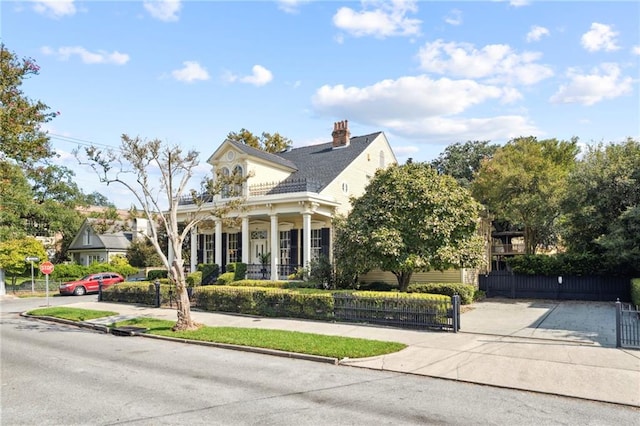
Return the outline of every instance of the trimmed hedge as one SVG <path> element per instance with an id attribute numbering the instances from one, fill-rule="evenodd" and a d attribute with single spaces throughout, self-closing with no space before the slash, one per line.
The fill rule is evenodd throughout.
<path id="1" fill-rule="evenodd" d="M 427 300 L 450 301 L 451 297 L 441 294 L 424 294 L 427 292 L 400 293 L 402 292 L 371 291 L 352 291 L 345 294 L 350 294 L 359 298 L 386 299 L 394 298 L 401 299 L 416 299 Z"/>
<path id="2" fill-rule="evenodd" d="M 636 278 L 631 280 L 631 300 L 634 306 L 640 306 L 640 278 Z"/>
<path id="3" fill-rule="evenodd" d="M 112 302 L 131 303 L 155 306 L 155 284 L 132 282 L 125 282 L 108 287 L 102 291 L 102 301 Z M 160 284 L 161 304 L 169 304 L 169 292 L 175 293 L 174 286 L 167 284 Z"/>
<path id="4" fill-rule="evenodd" d="M 460 283 L 417 283 L 409 285 L 408 290 L 409 293 L 425 293 L 446 295 L 451 297 L 455 294 L 460 295 L 461 304 L 465 305 L 473 303 L 476 292 L 476 289 L 473 285 Z"/>
<path id="5" fill-rule="evenodd" d="M 216 284 L 221 285 L 230 285 L 233 281 L 235 276 L 235 272 L 226 272 L 220 275 L 219 275 L 216 281 Z"/>
<path id="6" fill-rule="evenodd" d="M 150 281 L 154 281 L 158 279 L 168 278 L 168 271 L 166 270 L 152 270 L 148 272 L 147 276 L 147 280 Z"/>
<path id="7" fill-rule="evenodd" d="M 196 267 L 198 271 L 202 272 L 202 276 L 201 283 L 205 285 L 215 284 L 217 279 L 220 274 L 220 269 L 219 265 L 215 264 L 200 264 Z"/>
<path id="8" fill-rule="evenodd" d="M 201 271 L 198 271 L 187 274 L 186 279 L 186 281 L 187 285 L 192 287 L 195 286 L 200 286 L 202 283 L 202 275 L 203 275 Z"/>
<path id="9" fill-rule="evenodd" d="M 194 299 L 198 307 L 204 310 L 248 314 L 269 317 L 288 317 L 312 319 L 333 319 L 333 296 L 328 293 L 305 294 L 285 289 L 263 288 L 254 287 L 250 288 L 240 287 L 223 286 L 221 287 L 200 287 L 194 293 Z"/>

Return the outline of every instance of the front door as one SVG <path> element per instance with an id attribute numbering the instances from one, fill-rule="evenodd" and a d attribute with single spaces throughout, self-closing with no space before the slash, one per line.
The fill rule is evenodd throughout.
<path id="1" fill-rule="evenodd" d="M 251 244 L 252 246 L 250 263 L 252 264 L 261 265 L 261 255 L 267 253 L 267 239 L 255 239 L 257 240 L 252 240 Z"/>

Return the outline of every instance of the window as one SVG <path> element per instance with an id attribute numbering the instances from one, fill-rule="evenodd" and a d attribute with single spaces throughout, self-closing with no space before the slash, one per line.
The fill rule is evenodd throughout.
<path id="1" fill-rule="evenodd" d="M 97 255 L 88 255 L 87 260 L 88 258 L 88 265 L 90 265 L 95 262 L 98 263 L 102 262 L 102 260 L 101 256 Z"/>
<path id="2" fill-rule="evenodd" d="M 224 166 L 221 170 L 220 175 L 221 175 L 221 179 L 223 183 L 221 191 L 221 195 L 224 199 L 225 198 L 229 197 L 230 189 L 228 182 L 230 173 L 228 168 Z"/>
<path id="3" fill-rule="evenodd" d="M 385 166 L 385 156 L 384 151 L 380 151 L 379 156 L 379 166 L 380 168 L 384 168 Z"/>
<path id="4" fill-rule="evenodd" d="M 85 231 L 85 240 L 84 244 L 86 245 L 90 245 L 91 243 L 91 231 L 88 227 Z"/>
<path id="5" fill-rule="evenodd" d="M 234 168 L 233 173 L 234 178 L 239 180 L 242 178 L 243 174 L 243 170 L 242 166 L 238 165 L 237 164 Z M 243 188 L 243 187 L 242 183 L 236 183 L 234 186 L 234 195 L 237 196 L 242 196 Z"/>
<path id="6" fill-rule="evenodd" d="M 204 243 L 203 252 L 203 263 L 207 264 L 211 264 L 215 263 L 214 252 L 215 243 L 214 240 L 214 234 L 204 234 L 203 239 L 203 245 Z"/>
<path id="7" fill-rule="evenodd" d="M 322 240 L 321 236 L 322 234 L 321 229 L 311 229 L 311 253 L 310 260 L 319 260 L 321 254 L 322 246 Z"/>
<path id="8" fill-rule="evenodd" d="M 279 264 L 284 265 L 288 265 L 291 259 L 290 255 L 291 231 L 280 231 L 279 233 L 280 241 L 279 245 L 280 249 L 280 260 Z"/>
<path id="9" fill-rule="evenodd" d="M 349 188 L 349 187 L 347 182 L 343 182 L 342 185 L 342 189 L 343 193 L 348 194 Z"/>
<path id="10" fill-rule="evenodd" d="M 228 263 L 233 263 L 239 261 L 238 256 L 238 233 L 229 233 L 228 236 Z"/>

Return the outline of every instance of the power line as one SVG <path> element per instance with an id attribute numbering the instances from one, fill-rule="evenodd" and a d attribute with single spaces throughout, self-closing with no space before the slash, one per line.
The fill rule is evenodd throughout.
<path id="1" fill-rule="evenodd" d="M 48 133 L 49 137 L 52 139 L 58 140 L 84 146 L 94 146 L 107 148 L 111 149 L 120 150 L 120 147 L 114 147 L 110 145 L 102 144 L 95 142 L 86 140 L 52 133 Z"/>

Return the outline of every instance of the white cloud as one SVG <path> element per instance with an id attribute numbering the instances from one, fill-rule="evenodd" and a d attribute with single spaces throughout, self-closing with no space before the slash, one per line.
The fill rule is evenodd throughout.
<path id="1" fill-rule="evenodd" d="M 172 71 L 172 75 L 176 80 L 190 83 L 199 80 L 205 81 L 210 78 L 208 73 L 206 69 L 201 66 L 198 62 L 192 61 L 183 62 L 184 67 L 180 69 Z"/>
<path id="2" fill-rule="evenodd" d="M 528 6 L 530 4 L 530 0 L 511 0 L 510 3 L 511 6 L 516 7 Z"/>
<path id="3" fill-rule="evenodd" d="M 69 15 L 70 16 L 75 14 L 77 10 L 74 4 L 74 0 L 39 0 L 34 2 L 33 9 L 38 13 L 52 17 L 57 19 L 58 18 Z"/>
<path id="4" fill-rule="evenodd" d="M 41 47 L 41 52 L 46 55 L 55 55 L 61 60 L 68 60 L 70 57 L 75 55 L 79 57 L 83 63 L 90 64 L 110 64 L 123 65 L 127 63 L 130 59 L 129 55 L 115 51 L 110 53 L 102 50 L 96 52 L 92 52 L 80 46 L 66 46 L 60 47 L 56 50 L 47 46 Z"/>
<path id="5" fill-rule="evenodd" d="M 408 156 L 412 154 L 414 154 L 420 151 L 419 147 L 413 146 L 399 146 L 401 147 L 394 146 L 393 149 L 394 154 L 398 157 L 403 157 Z"/>
<path id="6" fill-rule="evenodd" d="M 444 18 L 445 22 L 451 25 L 457 26 L 462 24 L 462 13 L 459 9 L 454 9 L 449 12 L 449 14 Z"/>
<path id="7" fill-rule="evenodd" d="M 167 22 L 176 21 L 179 19 L 178 15 L 181 8 L 181 0 L 144 0 L 143 6 L 150 14 L 153 18 Z"/>
<path id="8" fill-rule="evenodd" d="M 640 55 L 640 45 L 636 45 L 638 46 L 633 46 L 631 49 L 631 53 L 634 55 Z"/>
<path id="9" fill-rule="evenodd" d="M 540 53 L 532 52 L 516 53 L 509 45 L 488 45 L 479 50 L 469 43 L 445 42 L 441 40 L 426 43 L 419 51 L 418 56 L 421 69 L 430 72 L 465 78 L 485 78 L 492 82 L 503 82 L 511 84 L 517 84 L 532 85 L 553 75 L 552 69 L 548 66 L 535 63 L 541 57 Z"/>
<path id="10" fill-rule="evenodd" d="M 240 82 L 250 84 L 257 86 L 261 86 L 265 85 L 273 80 L 273 75 L 271 71 L 264 67 L 260 65 L 254 65 L 252 68 L 252 74 L 250 75 L 241 77 L 231 73 L 227 72 L 223 77 L 226 81 L 231 82 Z"/>
<path id="11" fill-rule="evenodd" d="M 331 86 L 327 85 L 320 87 L 312 98 L 313 105 L 317 111 L 336 116 L 346 116 L 361 119 L 385 120 L 396 119 L 416 120 L 420 118 L 461 113 L 470 107 L 492 99 L 500 99 L 504 94 L 503 90 L 495 86 L 483 85 L 471 80 L 452 80 L 445 78 L 434 80 L 425 75 L 402 77 L 396 80 L 384 80 L 368 87 L 346 87 L 342 85 Z"/>
<path id="12" fill-rule="evenodd" d="M 277 0 L 278 8 L 286 13 L 294 14 L 299 12 L 300 6 L 312 0 Z"/>
<path id="13" fill-rule="evenodd" d="M 616 43 L 617 32 L 613 31 L 611 26 L 599 23 L 592 23 L 591 28 L 589 31 L 582 35 L 581 40 L 581 44 L 587 51 L 594 52 L 603 50 L 610 51 L 618 50 L 620 48 Z"/>
<path id="14" fill-rule="evenodd" d="M 340 29 L 356 37 L 367 36 L 373 36 L 379 38 L 383 38 L 391 36 L 410 36 L 419 35 L 421 21 L 417 19 L 407 18 L 406 14 L 417 12 L 417 6 L 416 1 L 392 0 L 390 1 L 362 1 L 362 11 L 356 11 L 348 7 L 341 7 L 336 13 L 333 18 L 334 25 Z"/>
<path id="15" fill-rule="evenodd" d="M 544 36 L 549 36 L 550 34 L 549 30 L 547 28 L 539 26 L 535 25 L 537 26 L 532 26 L 530 31 L 527 33 L 526 37 L 526 41 L 529 42 L 538 41 Z"/>
<path id="16" fill-rule="evenodd" d="M 581 74 L 579 70 L 572 68 L 567 71 L 567 76 L 570 81 L 568 84 L 560 86 L 559 90 L 549 99 L 553 103 L 578 103 L 589 106 L 607 99 L 611 99 L 631 93 L 633 90 L 633 78 L 621 76 L 621 72 L 619 66 L 613 63 L 604 63 L 598 68 L 593 69 L 590 74 Z"/>

